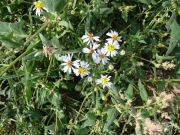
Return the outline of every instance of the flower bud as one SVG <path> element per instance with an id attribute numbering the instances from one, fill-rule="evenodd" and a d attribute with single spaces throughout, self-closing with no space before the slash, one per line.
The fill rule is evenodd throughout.
<path id="1" fill-rule="evenodd" d="M 71 10 L 71 14 L 74 15 L 75 14 L 75 10 Z"/>
<path id="2" fill-rule="evenodd" d="M 125 50 L 121 50 L 120 55 L 123 56 L 126 54 Z"/>
<path id="3" fill-rule="evenodd" d="M 115 67 L 111 64 L 108 66 L 109 70 L 113 70 L 114 68 Z"/>

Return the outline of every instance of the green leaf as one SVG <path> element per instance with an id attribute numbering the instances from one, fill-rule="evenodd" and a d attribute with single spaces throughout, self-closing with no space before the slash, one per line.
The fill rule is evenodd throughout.
<path id="1" fill-rule="evenodd" d="M 106 122 L 103 129 L 103 132 L 107 132 L 111 129 L 109 128 L 110 126 L 116 118 L 117 114 L 117 110 L 115 108 L 112 108 L 108 109 L 107 113 L 107 117 Z"/>
<path id="2" fill-rule="evenodd" d="M 148 97 L 147 91 L 146 90 L 140 79 L 138 81 L 138 86 L 140 95 L 143 101 L 147 101 Z"/>
<path id="3" fill-rule="evenodd" d="M 65 1 L 67 0 L 39 0 L 42 2 L 49 12 L 53 12 L 53 13 L 57 12 L 61 12 L 64 8 L 67 2 Z"/>
<path id="4" fill-rule="evenodd" d="M 23 23 L 21 22 L 14 23 L 0 22 L 0 34 L 4 34 L 2 35 L 7 34 L 13 33 L 15 37 L 19 37 L 23 38 L 27 37 L 26 33 L 23 31 L 22 27 Z"/>
<path id="5" fill-rule="evenodd" d="M 92 113 L 88 113 L 87 116 L 87 117 L 86 121 L 82 124 L 82 128 L 89 127 L 89 126 L 93 126 L 95 124 L 96 120 L 96 116 Z"/>
<path id="6" fill-rule="evenodd" d="M 128 99 L 132 99 L 133 97 L 133 86 L 134 82 L 133 81 L 131 82 L 130 83 L 128 86 L 127 90 L 125 91 L 125 95 Z"/>
<path id="7" fill-rule="evenodd" d="M 41 40 L 43 45 L 49 45 L 50 43 L 50 42 L 47 38 L 46 40 L 46 36 L 45 38 L 40 32 L 39 35 L 39 36 Z"/>
<path id="8" fill-rule="evenodd" d="M 172 21 L 172 23 L 170 23 L 170 28 L 171 30 L 170 37 L 171 35 L 170 39 L 170 43 L 168 49 L 166 53 L 166 55 L 168 55 L 173 51 L 180 41 L 180 25 L 178 24 L 176 19 L 179 19 L 177 18 L 178 16 L 174 13 L 172 16 L 173 19 L 169 21 Z"/>
<path id="9" fill-rule="evenodd" d="M 51 40 L 51 42 L 54 48 L 60 49 L 57 51 L 62 50 L 58 39 L 57 37 L 53 37 Z"/>
<path id="10" fill-rule="evenodd" d="M 136 0 L 134 1 L 138 2 L 148 5 L 152 4 L 155 5 L 156 3 L 156 1 L 154 0 Z"/>
<path id="11" fill-rule="evenodd" d="M 19 43 L 12 40 L 13 38 L 14 37 L 9 37 L 1 36 L 0 34 L 0 40 L 2 43 L 2 45 L 8 48 L 16 48 L 21 46 L 19 45 L 23 45 Z"/>
<path id="12" fill-rule="evenodd" d="M 80 128 L 75 131 L 75 135 L 89 135 L 89 129 L 87 128 Z"/>
<path id="13" fill-rule="evenodd" d="M 59 93 L 58 92 L 54 92 L 50 99 L 49 99 L 52 104 L 57 107 L 59 107 L 60 103 L 60 99 L 61 97 Z"/>
<path id="14" fill-rule="evenodd" d="M 110 93 L 114 99 L 119 100 L 120 100 L 120 96 L 119 95 L 118 90 L 115 85 L 113 85 L 109 88 L 110 92 Z"/>
<path id="15" fill-rule="evenodd" d="M 8 48 L 16 48 L 21 46 L 19 45 L 23 45 L 22 40 L 23 38 L 27 37 L 27 36 L 23 30 L 22 31 L 22 26 L 23 24 L 21 22 L 15 23 L 0 22 L 0 40 L 2 43 L 2 45 Z"/>
<path id="16" fill-rule="evenodd" d="M 68 22 L 64 20 L 63 20 L 59 22 L 60 25 L 66 27 L 66 29 L 70 29 L 73 30 L 73 27 L 70 22 Z"/>

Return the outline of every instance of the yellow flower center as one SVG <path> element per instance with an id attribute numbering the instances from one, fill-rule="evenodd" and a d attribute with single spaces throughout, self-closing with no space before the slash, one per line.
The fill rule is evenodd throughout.
<path id="1" fill-rule="evenodd" d="M 107 48 L 109 52 L 111 52 L 115 50 L 115 48 L 113 44 L 108 44 Z"/>
<path id="2" fill-rule="evenodd" d="M 34 3 L 35 7 L 38 9 L 42 9 L 43 7 L 43 3 L 39 1 L 35 2 Z"/>
<path id="3" fill-rule="evenodd" d="M 72 61 L 70 59 L 67 63 L 67 66 L 70 67 L 72 66 Z"/>
<path id="4" fill-rule="evenodd" d="M 102 60 L 103 58 L 104 60 L 105 56 L 104 54 L 100 54 L 99 56 Z"/>
<path id="5" fill-rule="evenodd" d="M 112 35 L 112 39 L 115 41 L 119 40 L 118 39 L 118 36 L 116 35 Z"/>
<path id="6" fill-rule="evenodd" d="M 86 68 L 82 67 L 80 67 L 79 70 L 79 74 L 81 74 L 81 75 L 85 73 L 86 72 Z"/>
<path id="7" fill-rule="evenodd" d="M 94 33 L 89 33 L 87 34 L 90 40 L 93 40 L 94 35 L 92 34 Z"/>
<path id="8" fill-rule="evenodd" d="M 103 84 L 107 84 L 108 82 L 108 78 L 101 78 L 102 85 Z"/>

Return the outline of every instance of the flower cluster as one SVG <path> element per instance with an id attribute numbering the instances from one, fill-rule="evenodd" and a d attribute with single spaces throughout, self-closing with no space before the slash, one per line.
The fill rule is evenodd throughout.
<path id="1" fill-rule="evenodd" d="M 112 30 L 106 34 L 108 37 L 104 46 L 105 47 L 100 48 L 100 41 L 99 36 L 94 36 L 94 34 L 90 33 L 88 33 L 82 36 L 83 43 L 86 44 L 86 48 L 85 46 L 82 50 L 83 53 L 88 54 L 92 57 L 93 62 L 96 64 L 100 64 L 102 63 L 104 65 L 108 63 L 109 59 L 108 57 L 113 57 L 117 55 L 120 48 L 119 42 L 122 42 L 122 37 L 118 35 L 119 34 L 115 31 L 112 31 Z M 90 75 L 90 66 L 86 61 L 76 60 L 72 61 L 73 54 L 68 54 L 62 57 L 62 59 L 63 63 L 61 65 L 63 66 L 62 71 L 69 74 L 73 73 L 77 76 L 79 76 L 82 78 L 86 77 L 87 76 L 91 78 L 89 75 Z M 96 83 L 97 84 L 103 87 L 103 89 L 107 87 L 111 87 L 112 83 L 110 81 L 111 76 L 101 74 L 101 77 L 95 81 Z M 125 55 L 125 51 L 123 49 L 122 52 L 119 54 Z"/>
<path id="2" fill-rule="evenodd" d="M 157 124 L 153 122 L 148 118 L 146 118 L 144 123 L 145 125 L 144 130 L 144 134 L 147 134 L 154 135 L 154 134 L 162 132 L 162 128 L 163 128 L 161 124 L 157 123 Z"/>
<path id="3" fill-rule="evenodd" d="M 93 61 L 97 64 L 102 63 L 103 65 L 107 64 L 109 59 L 108 57 L 112 57 L 117 55 L 120 48 L 119 42 L 122 42 L 122 37 L 118 35 L 119 34 L 115 31 L 112 31 L 112 30 L 106 34 L 109 37 L 106 40 L 106 42 L 103 48 L 99 48 L 100 46 L 101 45 L 96 42 L 100 42 L 99 38 L 98 36 L 94 36 L 92 33 L 88 33 L 83 36 L 82 35 L 83 42 L 87 44 L 88 47 L 83 48 L 83 50 L 81 50 L 85 53 L 91 54 L 92 56 Z M 123 55 L 125 55 L 125 51 L 123 49 L 120 54 Z"/>

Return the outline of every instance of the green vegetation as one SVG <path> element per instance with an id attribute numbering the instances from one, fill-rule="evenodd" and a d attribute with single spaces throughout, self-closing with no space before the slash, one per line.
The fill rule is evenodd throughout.
<path id="1" fill-rule="evenodd" d="M 83 0 L 42 0 L 34 2 L 29 0 L 1 0 L 0 3 L 0 114 L 0 135 L 99 135 L 175 135 L 180 134 L 179 108 L 180 100 L 180 78 L 179 80 L 180 71 L 179 67 L 180 61 L 180 0 Z"/>

